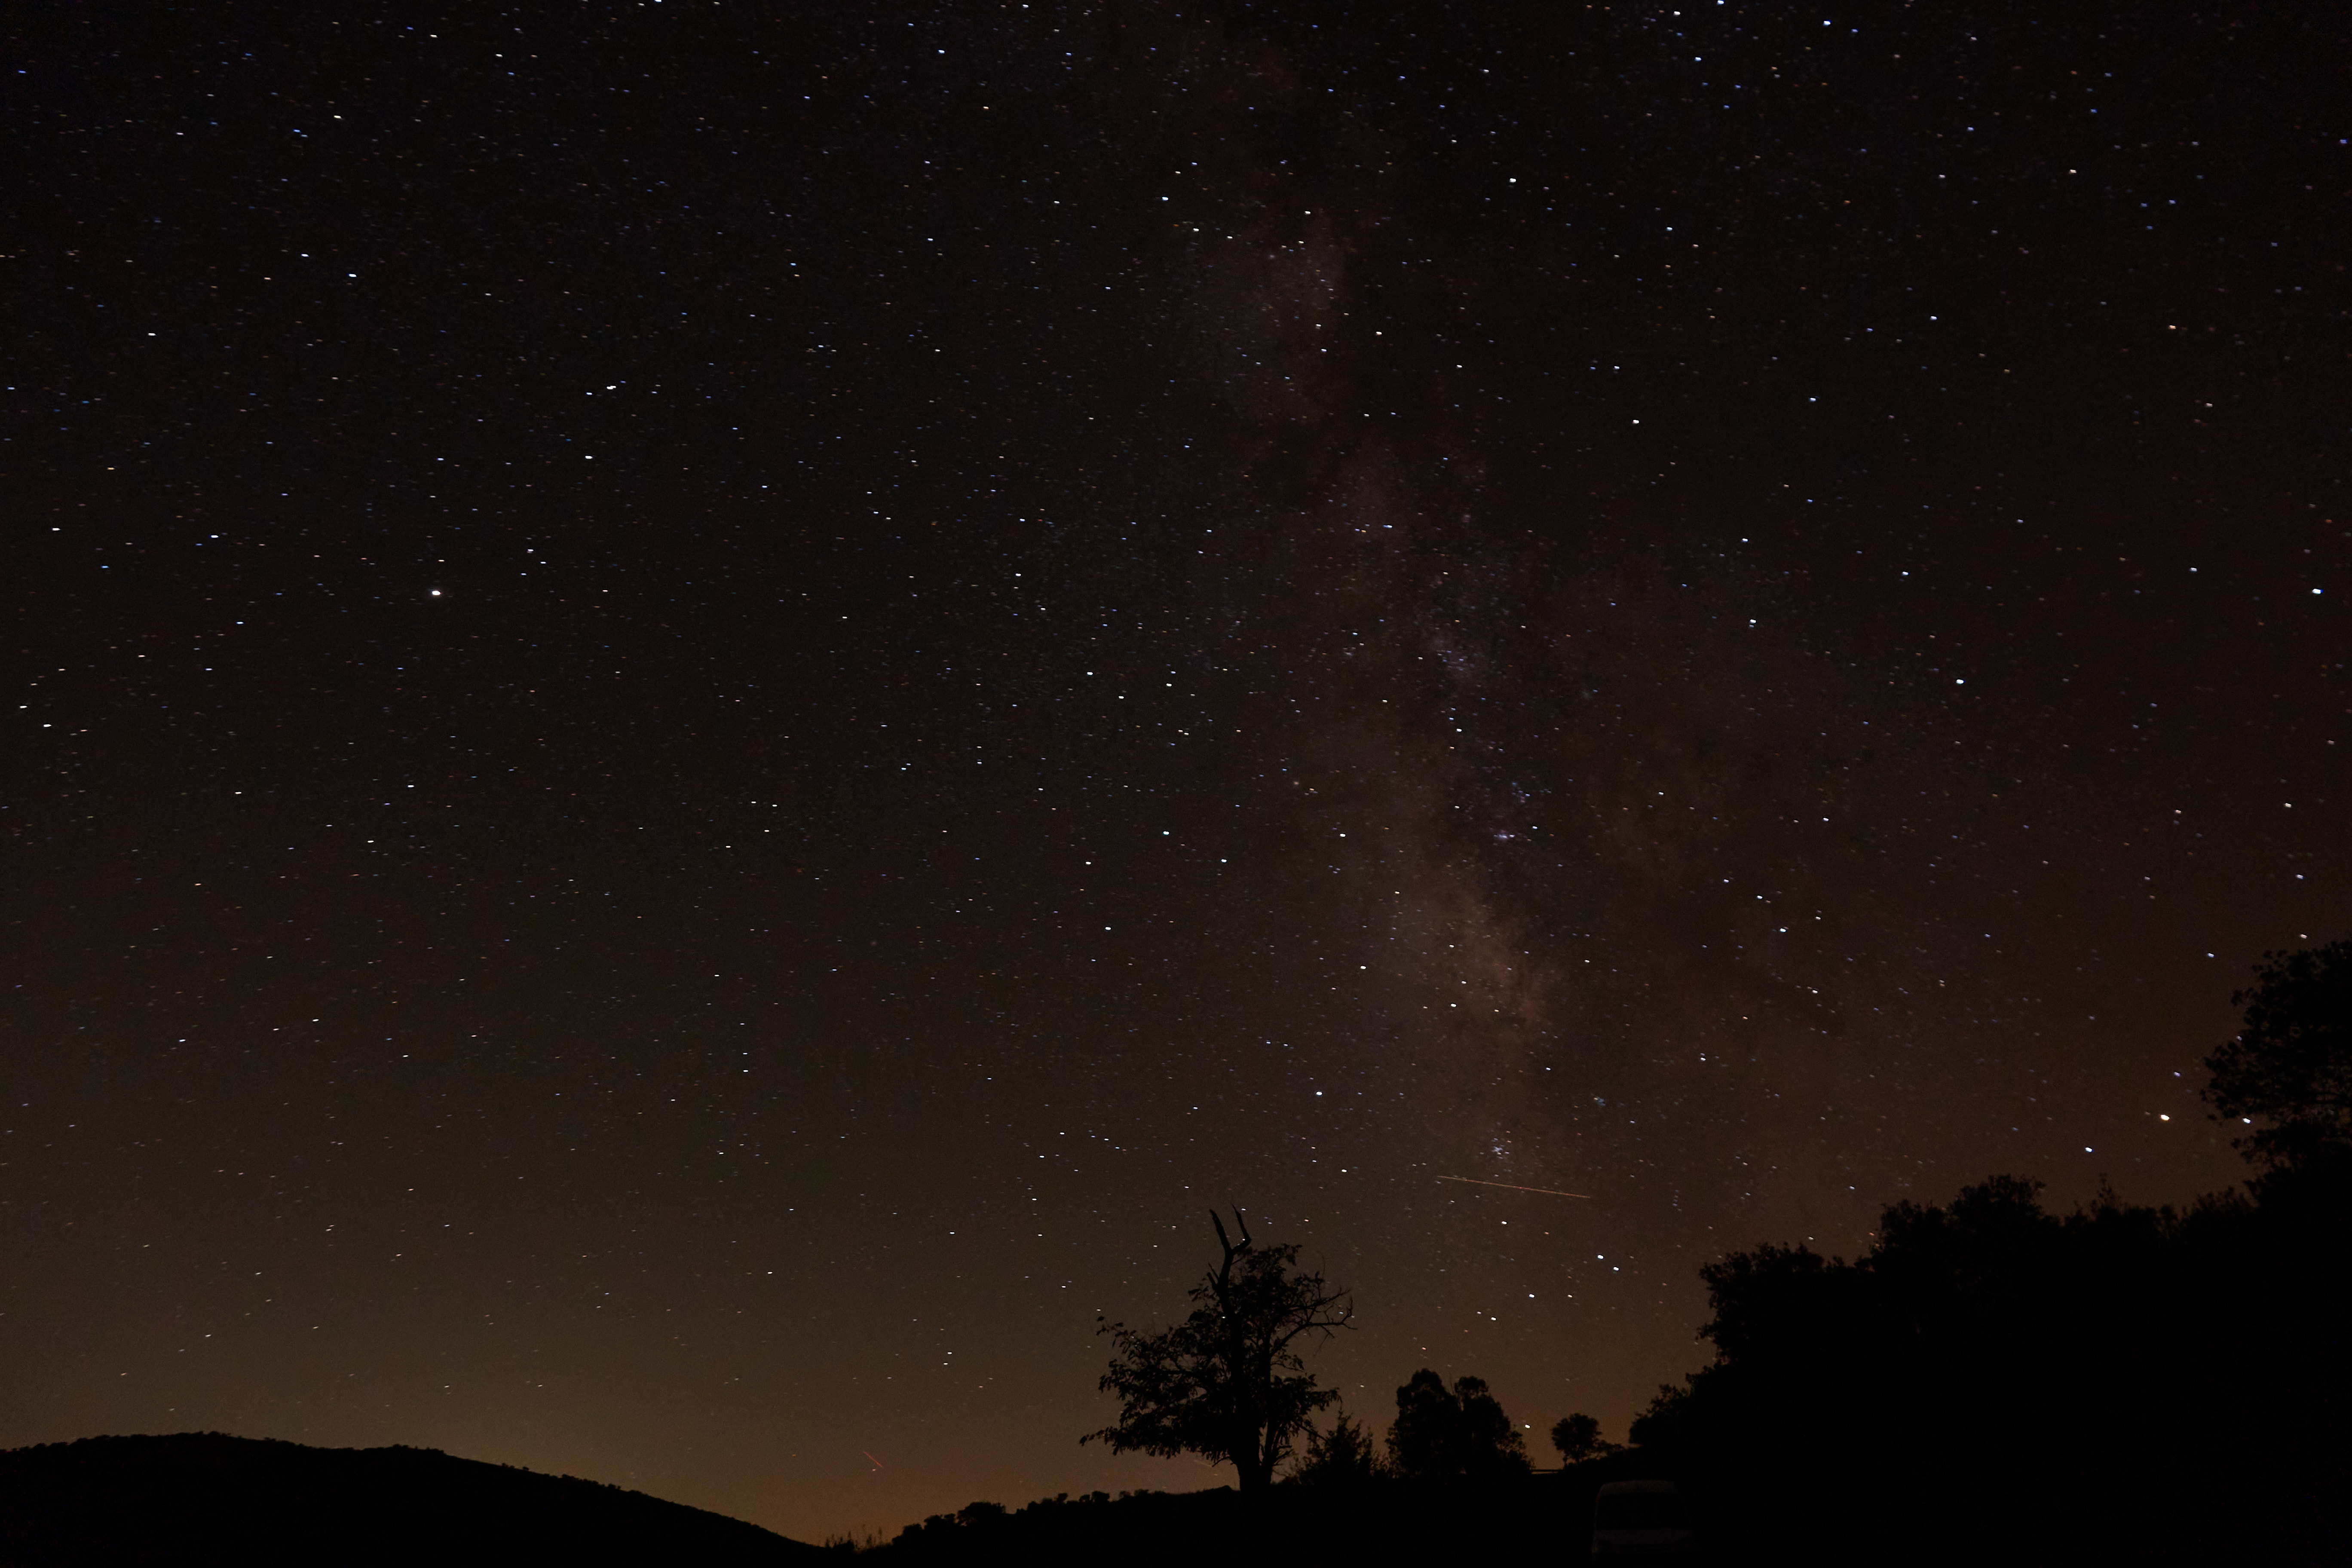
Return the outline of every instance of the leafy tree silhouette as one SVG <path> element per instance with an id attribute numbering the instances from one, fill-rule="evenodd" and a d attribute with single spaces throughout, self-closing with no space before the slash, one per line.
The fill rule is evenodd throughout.
<path id="1" fill-rule="evenodd" d="M 1524 1442 L 1483 1380 L 1470 1375 L 1458 1379 L 1449 1392 L 1437 1372 L 1423 1367 L 1397 1391 L 1398 1414 L 1388 1436 L 1391 1459 L 1397 1474 L 1411 1479 L 1467 1479 L 1526 1474 L 1530 1468 Z"/>
<path id="2" fill-rule="evenodd" d="M 2264 1123 L 2234 1141 L 2248 1158 L 2276 1170 L 2352 1151 L 2352 942 L 2339 942 L 2294 952 L 2266 952 L 2254 986 L 2232 994 L 2231 1002 L 2245 1007 L 2241 1033 L 2205 1058 L 2211 1078 L 2203 1094 L 2218 1120 Z"/>
<path id="3" fill-rule="evenodd" d="M 1622 1451 L 1620 1446 L 1602 1439 L 1599 1419 L 1588 1414 L 1574 1413 L 1563 1417 L 1550 1428 L 1549 1439 L 1566 1463 L 1572 1464 Z"/>
<path id="4" fill-rule="evenodd" d="M 1298 1354 L 1299 1342 L 1351 1326 L 1352 1299 L 1316 1272 L 1297 1271 L 1297 1245 L 1258 1247 L 1236 1208 L 1237 1243 L 1230 1238 L 1218 1215 L 1210 1214 L 1223 1258 L 1188 1294 L 1195 1308 L 1187 1321 L 1156 1335 L 1108 1321 L 1097 1331 L 1111 1335 L 1117 1352 L 1098 1386 L 1120 1398 L 1120 1420 L 1079 1440 L 1106 1442 L 1115 1452 L 1139 1451 L 1170 1458 L 1187 1451 L 1235 1467 L 1243 1491 L 1265 1489 L 1316 1413 L 1337 1400 L 1337 1392 L 1320 1388 Z"/>

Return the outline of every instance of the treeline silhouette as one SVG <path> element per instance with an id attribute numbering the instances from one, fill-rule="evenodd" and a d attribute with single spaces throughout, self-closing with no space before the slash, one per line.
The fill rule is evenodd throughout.
<path id="1" fill-rule="evenodd" d="M 2038 1183 L 1994 1175 L 1941 1205 L 1900 1202 L 1884 1210 L 1874 1247 L 1851 1263 L 1799 1247 L 1762 1246 L 1706 1266 L 1715 1363 L 1663 1391 L 1620 1447 L 1601 1440 L 1597 1423 L 1571 1415 L 1554 1429 L 1577 1463 L 1538 1474 L 1483 1383 L 1422 1371 L 1399 1392 L 1400 1414 L 1383 1446 L 1343 1415 L 1270 1489 L 1048 1499 L 1014 1510 L 986 1503 L 928 1520 L 863 1552 L 887 1563 L 1169 1563 L 1441 1559 L 1551 1560 L 1585 1552 L 1598 1486 L 1636 1477 L 1676 1479 L 1695 1501 L 1708 1561 L 1738 1563 L 2341 1563 L 2352 1447 L 2342 1416 L 2352 1390 L 2352 1342 L 2343 1329 L 2352 1279 L 2352 1159 L 2326 1154 L 2180 1209 L 2134 1205 L 2108 1191 L 2065 1215 L 2044 1208 Z"/>
<path id="2" fill-rule="evenodd" d="M 2341 1563 L 2352 1483 L 2352 942 L 2264 958 L 2241 1033 L 2210 1058 L 2207 1098 L 2261 1173 L 2238 1190 L 2176 1209 L 2131 1204 L 2110 1190 L 2063 1215 L 2043 1208 L 2039 1183 L 1995 1174 L 1941 1205 L 1900 1202 L 1884 1210 L 1873 1247 L 1853 1261 L 1769 1243 L 1706 1266 L 1714 1362 L 1661 1392 L 1619 1447 L 1580 1412 L 1550 1427 L 1566 1468 L 1536 1473 L 1517 1430 L 1483 1381 L 1420 1369 L 1400 1388 L 1384 1443 L 1339 1410 L 1297 1348 L 1351 1325 L 1352 1299 L 1298 1265 L 1296 1245 L 1258 1246 L 1236 1212 L 1237 1242 L 1216 1222 L 1223 1261 L 1191 1291 L 1192 1315 L 1158 1333 L 1106 1322 L 1117 1353 L 1100 1386 L 1120 1397 L 1119 1421 L 1089 1436 L 1122 1450 L 1199 1454 L 1235 1468 L 1240 1489 L 1052 1498 L 1014 1510 L 985 1501 L 909 1526 L 889 1542 L 810 1548 L 740 1522 L 615 1489 L 409 1449 L 327 1450 L 205 1435 L 100 1438 L 0 1454 L 0 1568 L 102 1568 L 136 1563 L 799 1563 L 828 1552 L 915 1563 L 1151 1564 L 1554 1561 L 1585 1552 L 1598 1489 L 1612 1480 L 1672 1480 L 1684 1491 L 1711 1561 L 1748 1563 Z"/>
<path id="3" fill-rule="evenodd" d="M 1162 1334 L 1108 1325 L 1122 1352 L 1101 1386 L 1122 1398 L 1121 1422 L 1097 1435 L 1118 1447 L 1250 1462 L 1237 1500 L 1059 1500 L 1013 1514 L 985 1504 L 909 1529 L 884 1552 L 941 1561 L 961 1550 L 1037 1562 L 1075 1561 L 1126 1545 L 1125 1561 L 1272 1560 L 1303 1549 L 1381 1561 L 1467 1550 L 1544 1557 L 1581 1551 L 1603 1481 L 1675 1480 L 1718 1562 L 2337 1562 L 2352 1560 L 2339 1521 L 2352 1495 L 2352 1438 L 2343 1419 L 2352 1376 L 2352 942 L 2263 956 L 2237 1035 L 2209 1056 L 2205 1098 L 2260 1173 L 2242 1191 L 2210 1195 L 2180 1210 L 2131 1204 L 2107 1188 L 2069 1215 L 2044 1210 L 2039 1183 L 1996 1174 L 1942 1205 L 1901 1202 L 1885 1209 L 1872 1248 L 1851 1263 L 1797 1246 L 1764 1245 L 1706 1266 L 1714 1363 L 1662 1390 L 1620 1448 L 1582 1412 L 1550 1428 L 1567 1469 L 1535 1477 L 1517 1434 L 1483 1383 L 1421 1371 L 1401 1389 L 1384 1454 L 1344 1412 L 1327 1427 L 1312 1421 L 1337 1396 L 1318 1388 L 1295 1345 L 1351 1326 L 1350 1298 L 1296 1267 L 1297 1249 L 1219 1237 L 1225 1263 L 1192 1291 L 1192 1316 Z"/>
<path id="4" fill-rule="evenodd" d="M 592 1481 L 472 1461 L 419 1448 L 326 1449 L 286 1442 L 194 1434 L 94 1437 L 0 1453 L 0 1563 L 8 1568 L 140 1568 L 165 1564 L 236 1564 L 242 1568 L 448 1565 L 546 1563 L 568 1568 L 684 1562 L 720 1568 L 785 1568 L 828 1560 L 824 1551 L 730 1518 Z"/>
<path id="5" fill-rule="evenodd" d="M 1760 1247 L 1706 1267 L 1717 1362 L 1662 1393 L 1629 1434 L 1645 1463 L 1691 1476 L 1709 1500 L 1717 1541 L 1766 1555 L 1797 1535 L 1904 1542 L 1906 1560 L 2189 1561 L 2336 1561 L 2352 1452 L 2341 1415 L 2352 1388 L 2352 1342 L 2345 1333 L 2352 1160 L 2331 1152 L 2179 1210 L 2131 1205 L 2109 1191 L 2064 1216 L 2044 1210 L 2037 1184 L 1996 1175 L 1943 1205 L 1895 1205 L 1885 1211 L 1874 1247 L 1851 1264 L 1797 1247 Z"/>
<path id="6" fill-rule="evenodd" d="M 2352 942 L 2267 955 L 2232 1001 L 2245 1007 L 2242 1030 L 2208 1057 L 2204 1098 L 2259 1173 L 2242 1191 L 2210 1195 L 2181 1210 L 2129 1204 L 2109 1189 L 2064 1216 L 2042 1209 L 2038 1184 L 1996 1175 L 1941 1206 L 1899 1203 L 1885 1210 L 1873 1248 L 1851 1264 L 1797 1247 L 1763 1246 L 1706 1267 L 1716 1363 L 1662 1393 L 1629 1434 L 1645 1462 L 1681 1470 L 1712 1500 L 1716 1540 L 1760 1559 L 1807 1532 L 1831 1542 L 1899 1542 L 1906 1561 L 2344 1562 L 2344 1503 L 2352 1494 L 2352 1440 L 2342 1416 L 2352 1390 L 2352 1337 L 2345 1331 L 2352 1258 Z"/>
<path id="7" fill-rule="evenodd" d="M 1229 1487 L 1186 1493 L 1143 1491 L 1044 1499 L 1013 1510 L 984 1501 L 906 1527 L 893 1539 L 864 1546 L 858 1559 L 887 1564 L 1034 1564 L 1040 1568 L 1102 1564 L 1130 1568 L 1193 1568 L 1206 1563 L 1241 1565 L 1324 1561 L 1369 1564 L 1472 1560 L 1549 1562 L 1582 1553 L 1598 1477 L 1530 1473 L 1475 1481 L 1410 1481 L 1391 1478 L 1371 1486 L 1337 1489 L 1288 1482 L 1247 1494 Z"/>
<path id="8" fill-rule="evenodd" d="M 1139 1492 L 1045 1499 L 1013 1510 L 985 1500 L 907 1527 L 894 1539 L 867 1545 L 864 1554 L 896 1563 L 1194 1564 L 1205 1560 L 1241 1563 L 1292 1562 L 1311 1554 L 1376 1563 L 1441 1556 L 1470 1547 L 1487 1552 L 1522 1550 L 1557 1557 L 1566 1532 L 1581 1540 L 1570 1494 L 1580 1487 L 1586 1512 L 1598 1475 L 1532 1489 L 1534 1472 L 1523 1438 L 1483 1379 L 1465 1375 L 1448 1384 L 1434 1369 L 1422 1368 L 1395 1391 L 1396 1414 L 1381 1441 L 1343 1409 L 1327 1429 L 1309 1435 L 1304 1455 L 1278 1485 L 1184 1493 Z"/>
<path id="9" fill-rule="evenodd" d="M 743 1523 L 614 1488 L 410 1449 L 328 1450 L 211 1435 L 98 1438 L 0 1454 L 0 1564 L 506 1563 L 781 1564 L 848 1554 L 910 1563 L 1152 1564 L 1554 1559 L 1584 1552 L 1596 1489 L 1606 1480 L 1671 1478 L 1692 1497 L 1710 1559 L 1722 1563 L 2337 1563 L 2352 1468 L 2352 1343 L 2343 1328 L 2352 1288 L 2352 1154 L 2325 1147 L 2183 1210 L 2135 1205 L 2108 1191 L 2068 1214 L 2045 1209 L 2036 1183 L 1994 1175 L 1941 1205 L 1895 1204 L 1884 1211 L 1874 1247 L 1852 1261 L 1768 1244 L 1706 1266 L 1714 1363 L 1662 1392 L 1616 1449 L 1587 1416 L 1557 1423 L 1565 1469 L 1534 1472 L 1517 1429 L 1482 1382 L 1422 1369 L 1397 1390 L 1397 1415 L 1380 1439 L 1345 1413 L 1314 1435 L 1282 1482 L 1258 1489 L 1058 1497 L 1012 1509 L 983 1502 L 908 1527 L 891 1541 L 825 1552 Z"/>

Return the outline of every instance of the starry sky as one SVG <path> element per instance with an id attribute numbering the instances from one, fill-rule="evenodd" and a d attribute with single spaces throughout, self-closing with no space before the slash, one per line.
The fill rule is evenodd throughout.
<path id="1" fill-rule="evenodd" d="M 2347 935 L 2347 107 L 2331 5 L 943 5 L 577 4 L 36 7 L 9 18 L 0 489 L 10 701 L 1 760 L 1 1445 L 205 1427 L 337 1446 L 406 1443 L 628 1485 L 814 1539 L 991 1499 L 1217 1482 L 1203 1468 L 1076 1447 L 1110 1416 L 1096 1315 L 1165 1322 L 1213 1252 L 1205 1209 L 1228 1203 L 1357 1291 L 1360 1324 L 1315 1363 L 1377 1425 L 1415 1366 L 1485 1376 L 1532 1439 L 1572 1408 L 1622 1424 L 1701 1357 L 1701 1262 L 1768 1238 L 1854 1254 L 1882 1205 L 2004 1172 L 2178 1202 L 2242 1169 L 2195 1093 L 2259 954 Z"/>

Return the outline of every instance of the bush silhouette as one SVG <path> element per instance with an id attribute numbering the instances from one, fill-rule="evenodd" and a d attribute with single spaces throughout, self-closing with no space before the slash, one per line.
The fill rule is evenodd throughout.
<path id="1" fill-rule="evenodd" d="M 1342 1410 L 1339 1413 L 1329 1432 L 1310 1432 L 1307 1438 L 1307 1455 L 1291 1478 L 1305 1486 L 1331 1489 L 1363 1489 L 1385 1478 L 1387 1470 L 1368 1431 Z"/>

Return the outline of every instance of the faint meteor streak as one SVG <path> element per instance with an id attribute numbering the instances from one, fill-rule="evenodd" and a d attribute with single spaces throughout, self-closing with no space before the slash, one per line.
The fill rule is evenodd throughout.
<path id="1" fill-rule="evenodd" d="M 882 1463 L 868 1452 L 860 1450 L 864 1457 L 867 1458 L 877 1471 L 883 1468 Z"/>
<path id="2" fill-rule="evenodd" d="M 1440 1181 L 1454 1182 L 1495 1187 L 1509 1190 L 1591 1200 L 1593 1195 L 1552 1189 L 1546 1189 L 1455 1176 L 1441 1175 L 1434 1178 Z"/>

